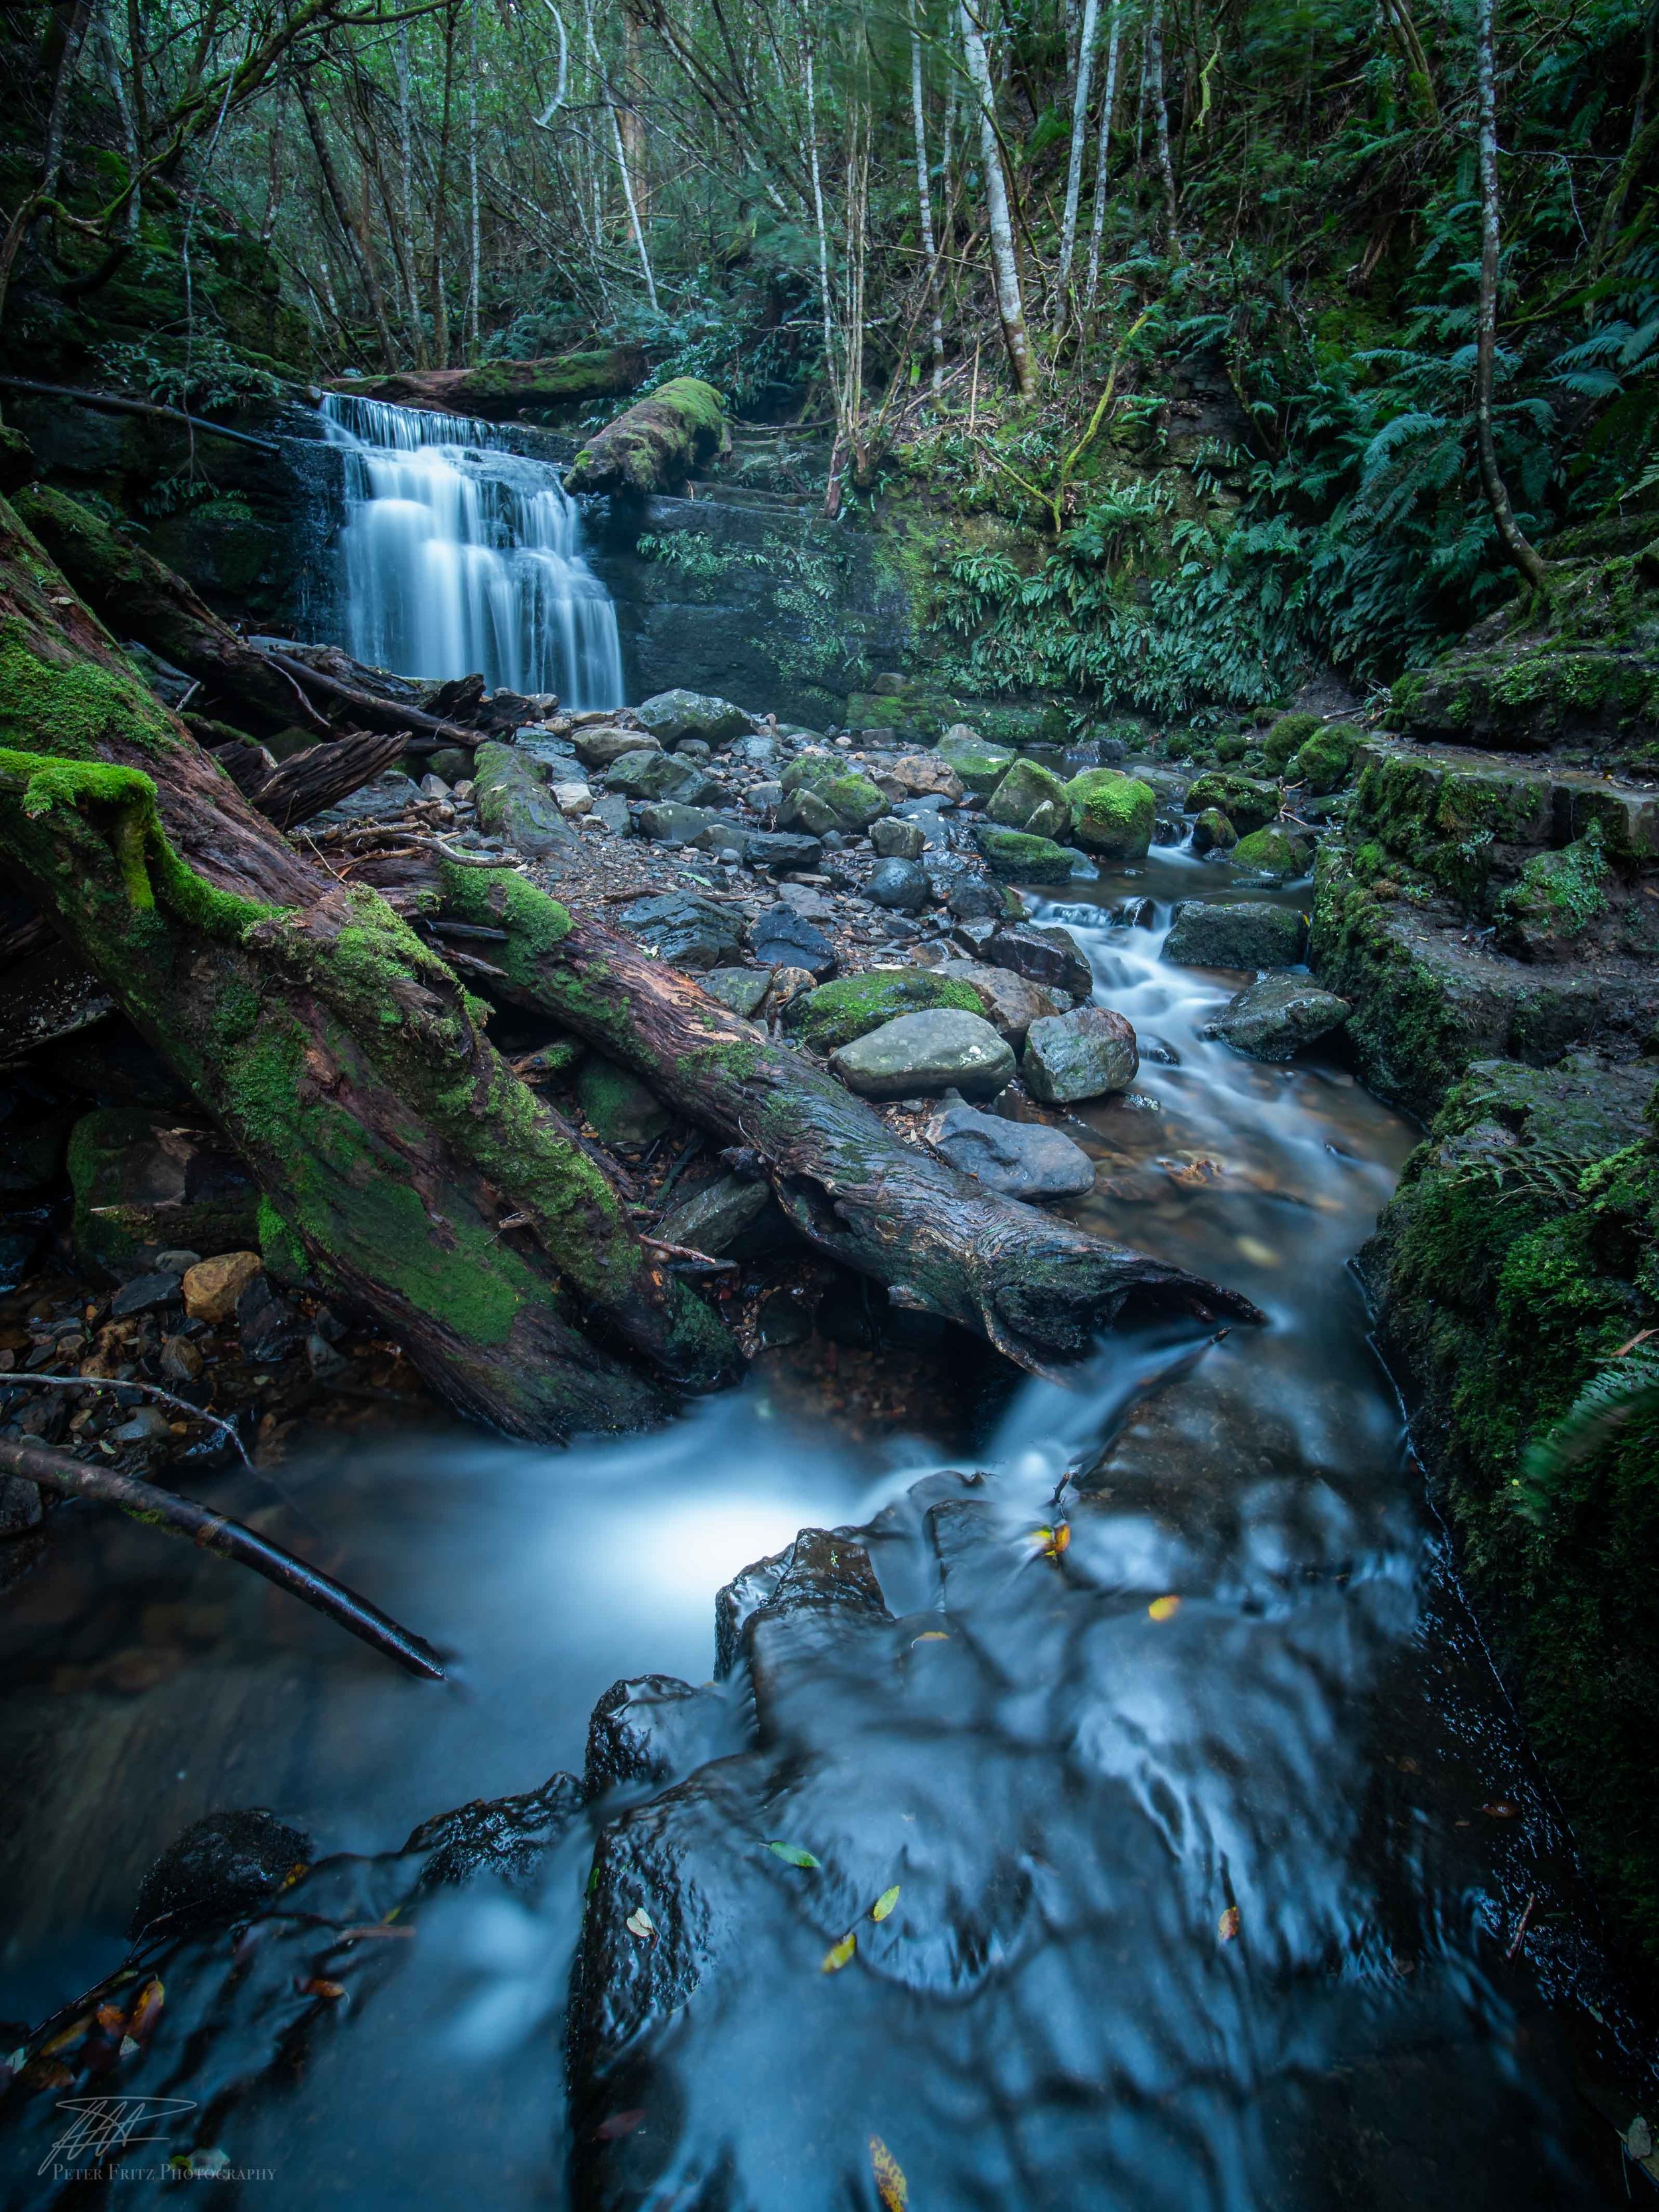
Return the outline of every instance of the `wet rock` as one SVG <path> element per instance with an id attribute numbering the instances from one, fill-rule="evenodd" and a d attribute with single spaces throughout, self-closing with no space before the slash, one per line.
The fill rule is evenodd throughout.
<path id="1" fill-rule="evenodd" d="M 721 796 L 721 786 L 695 760 L 654 751 L 623 754 L 607 769 L 604 781 L 610 791 L 638 802 L 670 802 L 694 807 Z"/>
<path id="2" fill-rule="evenodd" d="M 831 812 L 842 830 L 859 834 L 887 811 L 888 796 L 868 778 L 834 756 L 813 754 L 797 758 L 784 772 L 781 781 L 786 795 L 785 807 L 780 810 L 780 826 L 812 826 L 784 821 L 789 799 L 808 791 Z"/>
<path id="3" fill-rule="evenodd" d="M 170 1271 L 154 1270 L 133 1277 L 117 1290 L 111 1303 L 112 1317 L 122 1319 L 159 1310 L 180 1300 L 180 1279 Z"/>
<path id="4" fill-rule="evenodd" d="M 1033 1021 L 1063 1011 L 1048 990 L 1017 972 L 977 961 L 950 959 L 933 973 L 965 985 L 978 1000 L 981 1012 L 1017 1051 L 1023 1043 Z"/>
<path id="5" fill-rule="evenodd" d="M 709 971 L 703 978 L 702 988 L 711 996 L 744 1019 L 757 1017 L 769 988 L 770 976 L 767 970 L 723 966 Z"/>
<path id="6" fill-rule="evenodd" d="M 519 850 L 533 855 L 549 853 L 568 844 L 575 834 L 565 820 L 538 766 L 513 747 L 493 742 L 479 745 L 474 758 L 474 797 L 479 828 Z"/>
<path id="7" fill-rule="evenodd" d="M 1078 860 L 1073 851 L 1046 838 L 981 823 L 975 827 L 974 840 L 988 866 L 998 875 L 1034 884 L 1045 884 L 1069 882 Z"/>
<path id="8" fill-rule="evenodd" d="M 966 786 L 950 762 L 933 752 L 904 754 L 886 766 L 885 772 L 904 789 L 918 796 L 934 795 L 953 804 L 965 796 Z"/>
<path id="9" fill-rule="evenodd" d="M 926 907 L 931 898 L 931 885 L 926 872 L 912 860 L 894 858 L 883 860 L 866 880 L 866 894 L 872 902 L 885 908 L 914 914 Z"/>
<path id="10" fill-rule="evenodd" d="M 929 845 L 928 831 L 918 822 L 887 815 L 871 824 L 870 836 L 872 848 L 879 858 L 916 861 Z"/>
<path id="11" fill-rule="evenodd" d="M 420 796 L 419 787 L 413 779 L 398 770 L 387 770 L 335 806 L 325 810 L 313 818 L 323 824 L 376 821 L 404 813 Z M 509 748 L 497 747 L 497 750 L 510 751 Z"/>
<path id="12" fill-rule="evenodd" d="M 118 1446 L 161 1445 L 171 1443 L 171 1431 L 167 1415 L 156 1405 L 138 1406 L 129 1417 L 107 1431 L 109 1441 Z"/>
<path id="13" fill-rule="evenodd" d="M 1211 851 L 1229 851 L 1238 843 L 1238 833 L 1225 814 L 1217 807 L 1207 807 L 1200 812 L 1194 824 L 1192 836 L 1194 849 L 1201 854 Z"/>
<path id="14" fill-rule="evenodd" d="M 948 1007 L 971 1013 L 980 1011 L 977 995 L 972 990 L 935 970 L 914 969 L 882 970 L 845 977 L 827 984 L 791 1002 L 784 1022 L 792 1039 L 823 1054 L 832 1053 L 905 1013 Z"/>
<path id="15" fill-rule="evenodd" d="M 258 1192 L 243 1162 L 213 1133 L 179 1124 L 175 1118 L 132 1109 L 103 1109 L 82 1117 L 70 1130 L 67 1166 L 75 1196 L 73 1231 L 76 1255 L 82 1265 L 114 1273 L 125 1270 L 143 1247 L 186 1246 L 207 1253 L 249 1247 L 257 1241 Z"/>
<path id="16" fill-rule="evenodd" d="M 633 827 L 631 811 L 626 799 L 618 794 L 605 793 L 595 798 L 589 811 L 591 817 L 597 819 L 609 836 L 625 837 L 631 834 Z"/>
<path id="17" fill-rule="evenodd" d="M 133 1938 L 163 1923 L 169 1934 L 251 1916 L 276 1891 L 289 1875 L 309 1861 L 313 1848 L 308 1836 L 264 1808 L 253 1808 L 211 1814 L 188 1828 L 153 1865 L 143 1881 L 128 1932 Z"/>
<path id="18" fill-rule="evenodd" d="M 568 817 L 580 817 L 591 811 L 593 801 L 592 787 L 585 780 L 553 782 L 550 787 L 553 799 L 562 814 Z"/>
<path id="19" fill-rule="evenodd" d="M 1255 781 L 1230 770 L 1210 770 L 1193 781 L 1186 793 L 1185 804 L 1189 813 L 1217 809 L 1243 835 L 1277 820 L 1282 795 L 1277 784 Z"/>
<path id="20" fill-rule="evenodd" d="M 784 795 L 781 784 L 775 781 L 766 781 L 750 784 L 744 794 L 747 804 L 757 812 L 767 812 L 779 807 Z"/>
<path id="21" fill-rule="evenodd" d="M 891 1099 L 937 1093 L 953 1086 L 971 1098 L 995 1096 L 1014 1075 L 1015 1063 L 1012 1048 L 981 1016 L 954 1009 L 939 1009 L 901 1016 L 833 1054 L 830 1063 L 833 1072 L 855 1092 L 872 1098 Z"/>
<path id="22" fill-rule="evenodd" d="M 780 903 L 762 915 L 752 927 L 751 949 L 757 960 L 769 967 L 805 969 L 817 981 L 832 974 L 836 964 L 836 955 L 831 941 L 809 921 L 787 903 Z"/>
<path id="23" fill-rule="evenodd" d="M 928 1127 L 929 1140 L 954 1166 L 1002 1195 L 1033 1201 L 1078 1195 L 1092 1188 L 1096 1171 L 1088 1154 L 1061 1132 L 1044 1125 L 1009 1121 L 961 1103 L 949 1108 Z"/>
<path id="24" fill-rule="evenodd" d="M 945 733 L 938 748 L 938 758 L 955 772 L 965 789 L 983 795 L 993 793 L 1018 757 L 1010 749 L 988 742 L 966 725 L 957 725 Z"/>
<path id="25" fill-rule="evenodd" d="M 244 1291 L 264 1268 L 259 1253 L 246 1249 L 221 1254 L 203 1261 L 185 1271 L 181 1288 L 187 1316 L 217 1327 L 230 1322 Z"/>
<path id="26" fill-rule="evenodd" d="M 770 1186 L 764 1179 L 747 1180 L 734 1174 L 719 1178 L 672 1207 L 654 1231 L 666 1242 L 717 1256 L 726 1251 L 745 1231 L 752 1226 L 773 1203 Z"/>
<path id="27" fill-rule="evenodd" d="M 237 1301 L 236 1321 L 242 1347 L 247 1355 L 256 1359 L 279 1358 L 286 1350 L 295 1334 L 295 1317 L 291 1310 L 274 1291 L 267 1277 L 263 1272 L 252 1278 Z"/>
<path id="28" fill-rule="evenodd" d="M 819 836 L 797 832 L 750 832 L 744 836 L 741 848 L 743 859 L 750 867 L 775 874 L 816 870 L 822 858 L 823 849 Z"/>
<path id="29" fill-rule="evenodd" d="M 589 768 L 607 769 L 629 754 L 661 750 L 658 738 L 637 730 L 625 729 L 610 724 L 577 730 L 573 739 L 573 750 L 584 764 Z"/>
<path id="30" fill-rule="evenodd" d="M 1298 841 L 1274 824 L 1254 831 L 1238 841 L 1231 856 L 1240 871 L 1274 881 L 1284 881 L 1304 872 L 1306 866 L 1305 851 Z"/>
<path id="31" fill-rule="evenodd" d="M 18 1476 L 0 1475 L 0 1540 L 9 1540 L 40 1526 L 44 1516 L 39 1486 Z"/>
<path id="32" fill-rule="evenodd" d="M 653 1674 L 615 1682 L 596 1703 L 590 1720 L 584 1776 L 584 1791 L 591 1802 L 619 1787 L 661 1784 L 719 1755 L 729 1735 L 735 1736 L 723 1698 L 708 1689 L 696 1688 L 678 1678 Z"/>
<path id="33" fill-rule="evenodd" d="M 635 712 L 641 727 L 667 745 L 686 738 L 701 738 L 714 744 L 748 732 L 753 719 L 742 708 L 726 700 L 682 689 L 672 689 L 648 698 Z"/>
<path id="34" fill-rule="evenodd" d="M 1157 794 L 1149 782 L 1103 767 L 1082 770 L 1065 788 L 1075 836 L 1080 844 L 1107 859 L 1133 862 L 1145 858 L 1150 848 L 1158 802 Z"/>
<path id="35" fill-rule="evenodd" d="M 823 839 L 840 828 L 839 817 L 827 801 L 808 786 L 786 793 L 778 806 L 776 818 L 780 829 L 799 833 L 812 839 Z"/>
<path id="36" fill-rule="evenodd" d="M 624 908 L 617 918 L 621 927 L 639 939 L 647 951 L 669 963 L 694 969 L 711 968 L 722 957 L 737 949 L 741 941 L 741 922 L 730 911 L 690 892 L 671 892 L 638 901 Z"/>
<path id="37" fill-rule="evenodd" d="M 1045 1103 L 1067 1103 L 1128 1090 L 1139 1067 L 1134 1031 L 1126 1018 L 1114 1011 L 1090 1005 L 1031 1024 L 1021 1066 L 1024 1081 L 1031 1096 Z"/>
<path id="38" fill-rule="evenodd" d="M 638 833 L 648 841 L 673 847 L 695 843 L 705 836 L 725 827 L 715 815 L 702 808 L 668 801 L 642 805 L 638 819 Z M 734 844 L 739 833 L 732 832 Z"/>
<path id="39" fill-rule="evenodd" d="M 1283 974 L 1265 976 L 1234 998 L 1206 1032 L 1255 1058 L 1270 1061 L 1287 1061 L 1302 1048 L 1333 1032 L 1346 1021 L 1352 1010 L 1347 1000 L 1322 989 L 1309 978 Z"/>
<path id="40" fill-rule="evenodd" d="M 672 1118 L 653 1095 L 636 1077 L 596 1053 L 588 1054 L 576 1077 L 575 1093 L 582 1111 L 603 1144 L 641 1147 L 667 1131 Z"/>
<path id="41" fill-rule="evenodd" d="M 478 1800 L 422 1823 L 411 1832 L 400 1856 L 426 1854 L 414 1893 L 458 1885 L 489 1875 L 514 1888 L 529 1889 L 538 1877 L 547 1851 L 564 1837 L 581 1814 L 584 1794 L 581 1784 L 570 1773 L 556 1772 L 538 1790 L 495 1800 Z M 396 1859 L 390 1859 L 376 1863 L 395 1868 Z"/>
<path id="42" fill-rule="evenodd" d="M 1073 997 L 1087 997 L 1093 990 L 1092 971 L 1086 955 L 1069 931 L 1057 924 L 1019 923 L 999 927 L 984 942 L 981 957 L 988 964 L 1006 969 L 1048 988 L 1065 991 Z"/>
<path id="43" fill-rule="evenodd" d="M 1265 969 L 1295 965 L 1303 958 L 1307 933 L 1304 918 L 1290 908 L 1258 902 L 1225 902 L 1192 901 L 1181 903 L 1164 948 L 1165 959 L 1180 964 L 1234 969 Z"/>
<path id="44" fill-rule="evenodd" d="M 995 787 L 987 809 L 988 817 L 994 823 L 1053 841 L 1060 841 L 1070 834 L 1071 815 L 1066 788 L 1059 777 L 1029 759 L 1017 760 Z"/>
<path id="45" fill-rule="evenodd" d="M 174 1334 L 164 1339 L 158 1357 L 158 1364 L 163 1381 L 177 1384 L 189 1384 L 199 1379 L 206 1367 L 203 1353 L 189 1338 L 182 1334 Z"/>
<path id="46" fill-rule="evenodd" d="M 1003 916 L 1006 895 L 1000 887 L 975 877 L 968 877 L 953 884 L 945 902 L 951 916 L 964 921 L 979 919 L 999 920 Z"/>

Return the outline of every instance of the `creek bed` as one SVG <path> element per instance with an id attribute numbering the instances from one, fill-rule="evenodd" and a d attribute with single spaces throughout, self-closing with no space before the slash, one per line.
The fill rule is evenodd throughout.
<path id="1" fill-rule="evenodd" d="M 755 1920 L 735 2003 L 713 1979 L 655 2039 L 649 2189 L 593 2201 L 806 2211 L 876 2202 L 871 2136 L 903 2168 L 914 2208 L 1592 2205 L 1619 2185 L 1617 2138 L 1589 2099 L 1640 2068 L 1571 1858 L 1457 1588 L 1348 1268 L 1416 1135 L 1328 1055 L 1262 1066 L 1201 1036 L 1237 981 L 1162 963 L 1170 901 L 1206 887 L 1189 854 L 1156 850 L 1146 866 L 1049 902 L 1091 952 L 1100 999 L 1130 1017 L 1145 1054 L 1134 1097 L 1081 1109 L 1073 1130 L 1100 1164 L 1083 1221 L 1250 1293 L 1271 1321 L 1210 1344 L 1189 1329 L 1114 1338 L 1073 1390 L 1026 1382 L 986 1420 L 970 1460 L 920 1433 L 871 1443 L 799 1416 L 763 1361 L 744 1388 L 657 1437 L 555 1454 L 451 1431 L 295 1448 L 271 1476 L 226 1480 L 214 1498 L 353 1584 L 460 1659 L 448 1688 L 416 1686 L 264 1587 L 122 1524 L 86 1516 L 0 1614 L 0 1760 L 11 1801 L 0 1848 L 0 2013 L 36 2019 L 113 1965 L 143 1869 L 189 1821 L 225 1805 L 270 1805 L 330 1850 L 392 1850 L 428 1814 L 580 1769 L 591 1705 L 618 1676 L 710 1674 L 715 1589 L 804 1527 L 860 1522 L 894 1504 L 872 1558 L 895 1615 L 938 1604 L 934 1536 L 902 1500 L 917 1479 L 953 1462 L 990 1470 L 980 1552 L 944 1616 L 975 1658 L 974 1677 L 901 1698 L 884 1675 L 842 1673 L 801 1723 L 802 1808 L 833 1748 L 842 1827 L 885 1835 L 907 1903 L 848 1972 L 801 1978 L 802 1887 Z M 428 1908 L 381 1986 L 228 2112 L 219 2138 L 258 2205 L 556 2205 L 568 2200 L 562 2022 L 593 1835 L 579 1822 L 526 1892 L 477 1884 Z M 1051 1562 L 1030 1541 L 1071 1465 L 1070 1551 Z M 51 2202 L 46 2181 L 21 2181 L 0 2130 L 3 2202 Z M 1154 929 L 1112 927 L 1111 905 L 1129 893 L 1158 901 Z M 742 1678 L 729 1688 L 732 1748 L 744 1736 Z M 185 2069 L 165 2093 L 207 2097 Z"/>

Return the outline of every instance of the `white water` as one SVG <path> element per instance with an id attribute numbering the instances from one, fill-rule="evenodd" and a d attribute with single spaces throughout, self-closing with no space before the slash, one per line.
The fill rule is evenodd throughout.
<path id="1" fill-rule="evenodd" d="M 488 688 L 556 695 L 574 709 L 619 707 L 624 696 L 616 608 L 582 555 L 580 512 L 550 465 L 498 449 L 495 427 L 485 422 L 423 412 L 349 394 L 328 394 L 322 407 L 329 442 L 344 450 L 347 518 L 339 542 L 345 649 L 365 663 L 434 682 L 482 672 Z"/>

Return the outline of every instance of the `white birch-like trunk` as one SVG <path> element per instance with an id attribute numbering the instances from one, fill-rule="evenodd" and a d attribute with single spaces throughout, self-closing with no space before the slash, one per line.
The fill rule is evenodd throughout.
<path id="1" fill-rule="evenodd" d="M 918 198 L 923 246 L 927 260 L 927 282 L 932 319 L 932 385 L 935 392 L 939 389 L 943 371 L 944 342 L 939 283 L 939 252 L 934 232 L 927 147 L 921 40 L 916 15 L 921 0 L 911 0 L 910 33 L 911 93 Z"/>
<path id="2" fill-rule="evenodd" d="M 1085 0 L 1078 48 L 1070 150 L 1061 232 L 1054 326 L 1058 331 L 1066 317 L 1066 294 L 1075 250 L 1077 222 L 1088 129 L 1090 94 L 1099 0 Z"/>
<path id="3" fill-rule="evenodd" d="M 1534 589 L 1547 588 L 1545 564 L 1516 522 L 1498 461 L 1493 424 L 1497 317 L 1501 265 L 1501 249 L 1492 0 L 1475 0 L 1477 101 L 1481 222 L 1481 252 L 1477 333 L 1476 415 L 1480 472 L 1499 538 L 1507 558 Z"/>
<path id="4" fill-rule="evenodd" d="M 1098 149 L 1091 218 L 1091 228 L 1085 304 L 1092 311 L 1097 297 L 1107 199 L 1110 137 L 1116 88 L 1120 33 L 1118 0 L 1114 0 L 1110 12 L 1107 64 L 1099 125 Z"/>
<path id="5" fill-rule="evenodd" d="M 478 150 L 477 85 L 478 68 L 477 24 L 477 0 L 471 0 L 468 95 L 469 240 L 469 275 L 466 308 L 466 336 L 471 358 L 477 360 L 480 341 L 481 236 Z"/>
<path id="6" fill-rule="evenodd" d="M 1166 245 L 1172 256 L 1178 253 L 1178 201 L 1172 164 L 1164 64 L 1162 5 L 1155 6 L 1148 27 L 1148 75 L 1153 112 L 1157 155 L 1164 203 Z"/>
<path id="7" fill-rule="evenodd" d="M 416 367 L 427 366 L 427 355 L 415 266 L 412 175 L 413 158 L 410 103 L 409 28 L 407 22 L 400 26 L 397 51 L 397 73 L 399 139 L 399 187 L 402 237 L 398 242 L 398 264 L 403 279 L 411 344 Z"/>
<path id="8" fill-rule="evenodd" d="M 994 93 L 982 30 L 971 11 L 969 0 L 959 0 L 959 15 L 968 73 L 978 114 L 981 166 L 984 175 L 994 279 L 999 316 L 1014 384 L 1023 398 L 1035 394 L 1036 380 L 1024 319 L 1006 184 L 995 120 Z"/>

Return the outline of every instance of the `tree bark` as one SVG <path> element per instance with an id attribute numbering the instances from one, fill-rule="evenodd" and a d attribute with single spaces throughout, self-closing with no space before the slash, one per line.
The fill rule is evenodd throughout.
<path id="1" fill-rule="evenodd" d="M 978 114 L 981 161 L 985 183 L 991 256 L 998 312 L 1014 384 L 1021 397 L 1032 397 L 1036 390 L 1036 378 L 1026 329 L 1006 178 L 995 118 L 995 96 L 983 34 L 969 0 L 959 0 L 959 15 L 967 66 Z"/>
<path id="2" fill-rule="evenodd" d="M 581 1334 L 590 1311 L 614 1340 L 681 1383 L 701 1388 L 726 1376 L 734 1364 L 729 1337 L 716 1316 L 638 1239 L 622 1198 L 573 1135 L 499 1059 L 454 973 L 373 893 L 343 884 L 283 841 L 131 675 L 91 616 L 64 592 L 41 549 L 0 501 L 0 611 L 8 659 L 0 734 L 29 749 L 0 752 L 0 857 L 241 1150 L 263 1188 L 262 1237 L 269 1255 L 351 1300 L 399 1340 L 434 1389 L 465 1412 L 514 1434 L 545 1437 L 642 1425 L 665 1410 L 662 1392 L 628 1360 Z M 526 1217 L 515 1243 L 507 1217 Z"/>
<path id="3" fill-rule="evenodd" d="M 279 830 L 284 830 L 349 797 L 394 763 L 405 749 L 406 733 L 350 732 L 291 756 L 273 770 L 246 784 L 232 768 L 232 775 L 257 811 Z"/>
<path id="4" fill-rule="evenodd" d="M 377 331 L 385 367 L 389 370 L 393 367 L 395 354 L 375 264 L 367 218 L 354 219 L 307 71 L 300 70 L 297 82 L 301 109 L 319 171 L 344 242 L 356 262 Z"/>
<path id="5" fill-rule="evenodd" d="M 1481 222 L 1481 250 L 1477 340 L 1476 391 L 1477 436 L 1482 481 L 1504 556 L 1534 591 L 1547 590 L 1547 566 L 1516 521 L 1498 460 L 1493 425 L 1498 307 L 1501 261 L 1492 0 L 1476 0 L 1476 69 Z"/>
<path id="6" fill-rule="evenodd" d="M 1155 4 L 1147 30 L 1147 63 L 1150 95 L 1152 102 L 1157 155 L 1164 204 L 1166 247 L 1172 258 L 1179 255 L 1179 204 L 1170 149 L 1167 96 L 1165 91 L 1162 6 Z"/>
<path id="7" fill-rule="evenodd" d="M 1111 126 L 1115 97 L 1121 27 L 1117 0 L 1111 1 L 1106 74 L 1101 108 L 1097 167 L 1094 191 L 1085 306 L 1092 312 L 1097 298 L 1106 210 Z"/>
<path id="8" fill-rule="evenodd" d="M 912 122 L 915 142 L 919 214 L 927 270 L 926 279 L 932 326 L 932 386 L 937 392 L 943 375 L 944 337 L 939 289 L 939 251 L 934 233 L 927 143 L 921 41 L 916 12 L 919 0 L 911 0 L 909 33 L 910 49 Z"/>
<path id="9" fill-rule="evenodd" d="M 1085 0 L 1079 44 L 1066 189 L 1062 221 L 1054 327 L 1057 332 L 1064 324 L 1066 309 L 1066 295 L 1075 250 L 1076 231 L 1089 118 L 1089 104 L 1099 0 Z"/>
<path id="10" fill-rule="evenodd" d="M 595 924 L 573 921 L 560 905 L 516 877 L 441 863 L 447 911 L 459 920 L 505 930 L 507 942 L 491 948 L 500 994 L 544 1012 L 636 1073 L 678 1113 L 757 1155 L 787 1215 L 808 1240 L 849 1267 L 885 1284 L 896 1306 L 932 1312 L 985 1335 L 1007 1357 L 1036 1373 L 1083 1353 L 1125 1304 L 1260 1321 L 1259 1310 L 1237 1293 L 980 1188 L 936 1158 L 899 1141 L 875 1110 L 801 1055 L 773 1045 L 679 973 Z"/>

